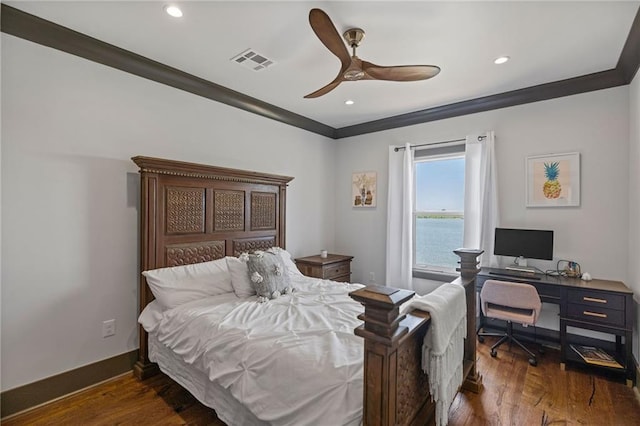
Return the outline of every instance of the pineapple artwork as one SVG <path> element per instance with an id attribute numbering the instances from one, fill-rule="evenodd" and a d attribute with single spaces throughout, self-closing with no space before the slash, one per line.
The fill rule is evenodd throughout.
<path id="1" fill-rule="evenodd" d="M 527 175 L 527 207 L 580 206 L 580 158 L 579 153 L 568 153 L 566 154 L 558 154 L 531 156 L 526 159 Z"/>
<path id="2" fill-rule="evenodd" d="M 546 179 L 543 186 L 543 192 L 544 196 L 548 199 L 555 199 L 559 198 L 562 190 L 562 186 L 558 180 L 559 172 L 559 162 L 543 162 L 544 168 L 544 172 Z"/>

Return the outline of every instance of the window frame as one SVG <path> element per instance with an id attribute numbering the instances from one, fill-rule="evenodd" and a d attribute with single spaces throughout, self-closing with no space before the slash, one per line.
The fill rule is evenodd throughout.
<path id="1" fill-rule="evenodd" d="M 439 145 L 435 147 L 427 147 L 414 151 L 414 169 L 413 174 L 414 192 L 412 214 L 413 227 L 412 228 L 412 265 L 413 277 L 447 282 L 457 278 L 458 274 L 454 268 L 450 270 L 440 266 L 420 265 L 416 265 L 416 230 L 417 214 L 423 212 L 418 212 L 416 207 L 417 201 L 416 191 L 417 191 L 417 183 L 416 164 L 421 162 L 442 160 L 460 158 L 465 158 L 465 143 L 455 143 L 453 144 Z M 464 206 L 462 213 L 464 219 Z"/>

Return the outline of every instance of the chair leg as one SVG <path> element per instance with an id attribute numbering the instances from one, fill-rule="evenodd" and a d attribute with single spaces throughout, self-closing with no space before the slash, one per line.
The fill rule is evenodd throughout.
<path id="1" fill-rule="evenodd" d="M 530 356 L 529 361 L 530 365 L 535 366 L 537 365 L 536 355 L 522 344 L 522 343 L 513 336 L 513 325 L 511 322 L 507 322 L 507 334 L 489 333 L 480 333 L 478 329 L 479 340 L 481 336 L 487 336 L 502 337 L 490 348 L 490 353 L 492 357 L 496 357 L 497 354 L 496 349 L 506 341 L 514 342 Z"/>
<path id="2" fill-rule="evenodd" d="M 481 343 L 484 343 L 484 337 L 502 337 L 506 335 L 504 333 L 500 333 L 482 332 L 478 331 L 477 334 L 478 341 Z"/>
<path id="3" fill-rule="evenodd" d="M 519 346 L 526 352 L 530 355 L 530 356 L 535 357 L 536 355 L 521 343 L 521 342 L 514 338 L 512 338 L 513 342 L 514 342 Z"/>
<path id="4" fill-rule="evenodd" d="M 498 347 L 505 342 L 510 340 L 510 336 L 506 335 L 502 335 L 501 339 L 500 339 L 491 347 L 490 352 L 491 356 L 494 357 L 497 355 L 496 348 Z"/>

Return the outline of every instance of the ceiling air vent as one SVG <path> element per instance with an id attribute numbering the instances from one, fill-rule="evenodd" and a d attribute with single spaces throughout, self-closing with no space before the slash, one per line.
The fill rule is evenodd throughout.
<path id="1" fill-rule="evenodd" d="M 258 53 L 252 49 L 248 49 L 230 59 L 246 68 L 250 69 L 257 72 L 265 69 L 275 64 L 274 61 Z"/>

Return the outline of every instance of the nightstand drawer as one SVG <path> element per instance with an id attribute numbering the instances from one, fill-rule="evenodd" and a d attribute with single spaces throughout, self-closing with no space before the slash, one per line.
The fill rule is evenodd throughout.
<path id="1" fill-rule="evenodd" d="M 590 306 L 582 304 L 573 303 L 569 303 L 567 308 L 568 310 L 567 314 L 568 318 L 575 319 L 587 322 L 623 327 L 625 323 L 624 311 L 611 309 L 595 306 Z"/>
<path id="2" fill-rule="evenodd" d="M 350 261 L 346 261 L 344 262 L 336 263 L 328 265 L 323 266 L 323 278 L 333 280 L 338 277 L 345 275 L 350 275 Z"/>
<path id="3" fill-rule="evenodd" d="M 312 277 L 342 282 L 350 282 L 351 278 L 351 271 L 350 267 L 353 257 L 344 255 L 334 254 L 328 254 L 325 258 L 317 255 L 300 258 L 295 259 L 296 265 L 303 275 Z"/>
<path id="4" fill-rule="evenodd" d="M 568 290 L 568 301 L 570 304 L 574 303 L 597 308 L 603 308 L 617 310 L 625 310 L 625 305 L 624 296 L 616 294 L 585 290 L 580 290 Z"/>

